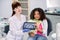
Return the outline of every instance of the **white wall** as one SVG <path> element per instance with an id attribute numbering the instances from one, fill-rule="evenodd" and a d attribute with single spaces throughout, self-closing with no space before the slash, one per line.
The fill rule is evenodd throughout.
<path id="1" fill-rule="evenodd" d="M 12 12 L 11 7 L 12 0 L 0 0 L 0 17 L 10 17 Z"/>
<path id="2" fill-rule="evenodd" d="M 60 7 L 60 0 L 29 0 L 28 4 L 29 2 L 29 12 L 30 14 L 31 10 L 37 7 L 39 7 L 43 9 L 45 9 L 53 7 L 53 8 L 56 7 Z"/>
<path id="3" fill-rule="evenodd" d="M 29 0 L 29 12 L 33 9 L 39 7 L 43 9 L 46 9 L 47 8 L 46 1 L 47 0 Z"/>
<path id="4" fill-rule="evenodd" d="M 60 0 L 47 0 L 47 8 L 56 7 L 60 7 Z"/>

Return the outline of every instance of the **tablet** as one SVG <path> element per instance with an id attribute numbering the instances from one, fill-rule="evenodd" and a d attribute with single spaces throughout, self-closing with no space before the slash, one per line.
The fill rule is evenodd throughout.
<path id="1" fill-rule="evenodd" d="M 23 29 L 35 30 L 35 22 L 24 22 L 23 27 Z"/>

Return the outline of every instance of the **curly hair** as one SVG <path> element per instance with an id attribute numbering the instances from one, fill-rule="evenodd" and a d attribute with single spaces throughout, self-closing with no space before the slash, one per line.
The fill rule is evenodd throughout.
<path id="1" fill-rule="evenodd" d="M 40 8 L 36 8 L 32 10 L 30 15 L 30 19 L 35 19 L 34 16 L 35 15 L 35 11 L 38 11 L 40 16 L 40 17 L 39 21 L 40 20 L 46 19 L 45 13 L 44 13 L 43 9 Z"/>

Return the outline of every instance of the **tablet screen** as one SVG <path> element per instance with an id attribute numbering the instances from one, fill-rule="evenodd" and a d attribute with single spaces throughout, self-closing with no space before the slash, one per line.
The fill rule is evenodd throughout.
<path id="1" fill-rule="evenodd" d="M 35 30 L 35 23 L 33 22 L 25 22 L 23 25 L 23 29 L 26 29 Z"/>

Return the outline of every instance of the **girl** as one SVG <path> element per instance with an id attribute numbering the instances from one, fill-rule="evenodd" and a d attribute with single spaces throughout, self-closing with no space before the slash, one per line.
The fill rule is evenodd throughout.
<path id="1" fill-rule="evenodd" d="M 25 21 L 26 21 L 26 17 L 20 13 L 22 13 L 22 11 L 21 4 L 19 2 L 15 2 L 13 3 L 12 4 L 12 8 L 13 14 L 12 12 L 12 17 L 9 18 L 9 25 L 10 29 L 9 27 L 9 32 L 8 32 L 6 40 L 22 40 L 23 39 L 22 36 L 23 38 L 23 33 L 22 26 Z"/>
<path id="2" fill-rule="evenodd" d="M 48 26 L 46 17 L 44 11 L 40 8 L 36 8 L 32 10 L 30 17 L 31 21 L 30 19 L 29 22 L 36 22 L 36 31 L 34 33 L 36 34 L 34 38 L 32 39 L 35 40 L 47 40 L 46 36 L 47 38 L 47 28 Z M 28 40 L 31 39 L 30 37 Z M 31 36 L 32 36 L 32 35 L 31 34 Z"/>

